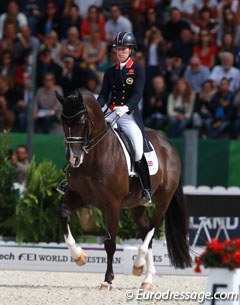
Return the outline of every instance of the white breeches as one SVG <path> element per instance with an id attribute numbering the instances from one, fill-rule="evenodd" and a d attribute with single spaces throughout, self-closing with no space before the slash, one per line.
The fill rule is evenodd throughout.
<path id="1" fill-rule="evenodd" d="M 142 133 L 135 120 L 132 114 L 124 114 L 123 116 L 118 119 L 117 123 L 119 126 L 123 131 L 130 139 L 133 145 L 134 150 L 135 154 L 135 160 L 136 162 L 142 159 L 143 151 L 143 138 Z M 116 117 L 116 115 L 114 111 L 113 112 L 109 110 L 107 111 L 107 115 L 110 111 L 111 113 L 110 115 L 106 117 L 107 122 L 112 122 Z"/>

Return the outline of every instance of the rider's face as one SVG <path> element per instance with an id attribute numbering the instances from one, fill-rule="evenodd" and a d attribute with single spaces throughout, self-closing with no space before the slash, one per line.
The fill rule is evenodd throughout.
<path id="1" fill-rule="evenodd" d="M 124 62 L 127 60 L 131 53 L 131 49 L 128 47 L 117 47 L 116 50 L 117 56 L 119 61 L 123 63 Z"/>

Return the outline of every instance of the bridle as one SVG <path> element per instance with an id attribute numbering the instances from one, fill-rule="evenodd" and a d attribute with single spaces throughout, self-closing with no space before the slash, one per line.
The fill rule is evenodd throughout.
<path id="1" fill-rule="evenodd" d="M 68 126 L 68 136 L 65 136 L 66 141 L 66 144 L 80 144 L 82 148 L 83 151 L 87 154 L 88 154 L 90 150 L 94 148 L 108 133 L 112 128 L 114 124 L 118 121 L 119 117 L 117 117 L 112 121 L 110 125 L 106 126 L 100 133 L 95 136 L 91 138 L 89 136 L 89 126 L 88 121 L 90 122 L 92 127 L 94 128 L 94 123 L 89 116 L 86 107 L 84 103 L 83 104 L 84 108 L 75 114 L 70 116 L 63 113 L 62 112 L 62 117 L 63 121 L 70 121 L 75 120 L 81 117 L 82 116 L 84 116 L 84 121 L 83 136 L 72 136 L 71 133 L 71 128 L 72 127 Z"/>

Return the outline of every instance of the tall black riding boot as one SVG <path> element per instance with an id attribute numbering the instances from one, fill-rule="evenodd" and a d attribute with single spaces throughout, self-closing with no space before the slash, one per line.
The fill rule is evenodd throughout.
<path id="1" fill-rule="evenodd" d="M 135 163 L 136 165 L 136 169 L 138 174 L 142 189 L 142 196 L 140 201 L 140 205 L 142 205 L 148 207 L 152 205 L 151 192 L 151 188 L 149 172 L 147 163 L 144 155 L 141 160 Z"/>

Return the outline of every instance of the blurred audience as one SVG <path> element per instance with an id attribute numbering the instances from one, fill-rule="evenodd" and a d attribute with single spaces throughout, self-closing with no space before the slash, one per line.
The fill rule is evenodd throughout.
<path id="1" fill-rule="evenodd" d="M 190 84 L 184 78 L 180 78 L 176 83 L 173 89 L 173 92 L 168 96 L 167 105 L 168 125 L 169 123 L 168 130 L 168 137 L 177 137 L 181 136 L 184 130 L 190 126 L 192 116 L 194 107 L 195 95 L 191 88 Z"/>
<path id="2" fill-rule="evenodd" d="M 44 77 L 43 82 L 43 86 L 38 88 L 33 102 L 34 106 L 35 130 L 38 133 L 46 133 L 46 134 L 50 133 L 54 123 L 59 123 L 59 120 L 61 112 L 61 108 L 60 104 L 57 100 L 55 93 L 56 90 L 61 94 L 63 94 L 63 91 L 61 87 L 56 85 L 55 81 L 55 77 L 53 73 L 47 73 Z"/>
<path id="3" fill-rule="evenodd" d="M 24 184 L 25 180 L 26 171 L 29 164 L 28 157 L 28 150 L 26 146 L 24 145 L 18 145 L 16 149 L 15 153 L 12 154 L 11 159 L 12 163 L 16 169 L 16 174 L 17 174 L 16 178 L 16 182 L 20 184 Z"/>

